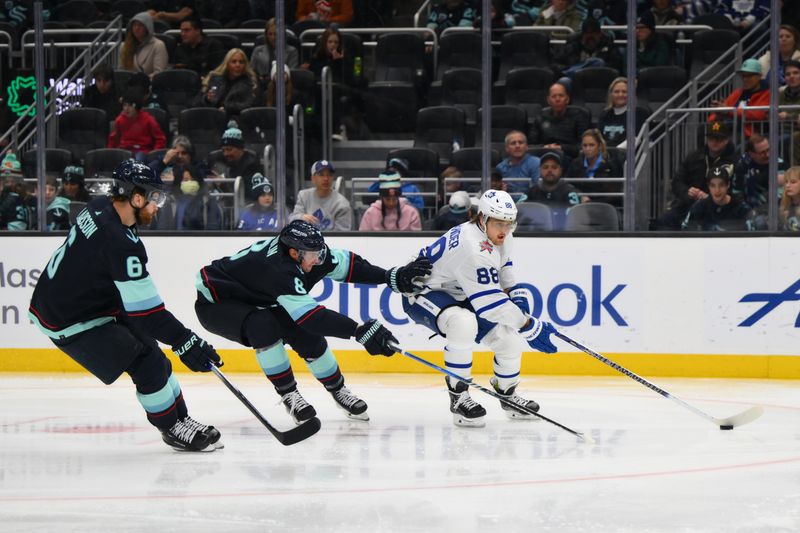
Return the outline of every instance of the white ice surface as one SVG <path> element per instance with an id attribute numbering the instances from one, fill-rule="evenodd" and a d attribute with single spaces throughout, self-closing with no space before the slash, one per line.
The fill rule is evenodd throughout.
<path id="1" fill-rule="evenodd" d="M 542 413 L 597 440 L 596 445 L 581 444 L 575 437 L 545 422 L 506 420 L 497 401 L 475 390 L 472 395 L 488 409 L 485 429 L 454 428 L 442 377 L 435 375 L 347 375 L 349 387 L 369 403 L 370 422 L 348 421 L 319 384 L 307 375 L 300 376 L 300 391 L 318 410 L 323 429 L 308 441 L 289 447 L 282 447 L 213 375 L 179 375 L 192 416 L 221 430 L 225 449 L 201 454 L 175 452 L 163 445 L 157 431 L 148 424 L 126 377 L 108 388 L 89 376 L 0 376 L 0 528 L 1 532 L 136 531 L 226 532 L 230 531 L 445 532 L 794 532 L 800 531 L 800 382 L 767 380 L 652 379 L 660 386 L 715 417 L 729 416 L 757 403 L 764 405 L 765 415 L 748 425 L 727 432 L 625 377 L 526 377 L 519 392 L 542 403 Z M 228 376 L 276 426 L 287 428 L 291 424 L 265 377 L 232 374 Z"/>

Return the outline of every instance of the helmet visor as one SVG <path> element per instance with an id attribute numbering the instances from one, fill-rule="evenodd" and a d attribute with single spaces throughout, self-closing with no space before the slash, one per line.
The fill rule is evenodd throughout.
<path id="1" fill-rule="evenodd" d="M 323 248 L 319 250 L 298 250 L 298 257 L 302 263 L 307 259 L 314 265 L 319 265 L 323 264 L 327 256 L 327 246 L 323 246 Z"/>

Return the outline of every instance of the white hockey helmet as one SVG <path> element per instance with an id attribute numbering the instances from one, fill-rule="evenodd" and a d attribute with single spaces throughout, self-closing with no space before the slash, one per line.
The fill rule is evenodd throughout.
<path id="1" fill-rule="evenodd" d="M 484 218 L 493 218 L 504 221 L 515 223 L 517 216 L 517 208 L 511 196 L 506 191 L 490 189 L 483 193 L 478 203 L 478 211 L 484 215 Z"/>

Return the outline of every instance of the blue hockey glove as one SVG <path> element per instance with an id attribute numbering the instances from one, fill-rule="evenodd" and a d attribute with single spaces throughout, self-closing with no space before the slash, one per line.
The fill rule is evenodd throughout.
<path id="1" fill-rule="evenodd" d="M 375 355 L 392 356 L 395 352 L 394 346 L 398 345 L 399 342 L 388 329 L 383 326 L 379 321 L 372 319 L 356 328 L 354 336 L 357 341 L 362 344 L 371 355 Z"/>
<path id="2" fill-rule="evenodd" d="M 520 330 L 520 333 L 529 345 L 533 349 L 546 353 L 553 353 L 557 352 L 557 348 L 550 340 L 550 335 L 556 331 L 551 323 L 539 320 L 530 316 L 530 322 L 527 326 Z"/>
<path id="3" fill-rule="evenodd" d="M 223 366 L 220 358 L 212 346 L 190 331 L 182 342 L 173 347 L 173 351 L 190 370 L 197 372 L 209 372 L 211 363 L 217 366 Z"/>
<path id="4" fill-rule="evenodd" d="M 510 289 L 509 293 L 509 297 L 513 303 L 519 307 L 522 312 L 526 315 L 530 315 L 530 307 L 528 299 L 528 295 L 531 294 L 529 290 L 516 285 Z"/>
<path id="5" fill-rule="evenodd" d="M 430 261 L 427 257 L 420 257 L 404 266 L 399 267 L 395 267 L 386 271 L 386 282 L 393 291 L 398 293 L 409 294 L 417 293 L 423 289 L 425 285 L 418 279 L 427 276 L 431 273 L 432 265 Z"/>

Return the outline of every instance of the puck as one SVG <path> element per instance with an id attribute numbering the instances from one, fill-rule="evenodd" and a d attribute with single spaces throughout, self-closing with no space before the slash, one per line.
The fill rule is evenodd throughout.
<path id="1" fill-rule="evenodd" d="M 731 425 L 721 425 L 720 428 L 720 430 L 732 430 L 733 428 L 733 426 Z"/>

